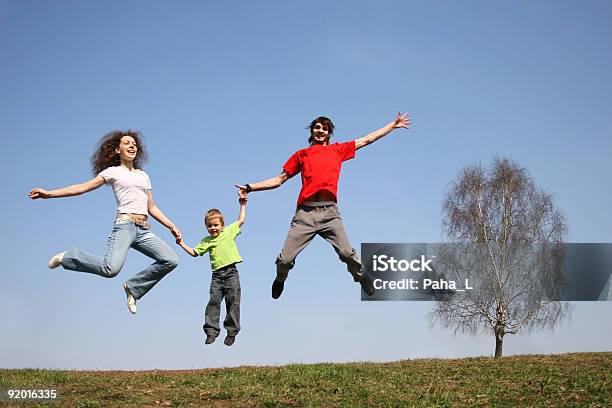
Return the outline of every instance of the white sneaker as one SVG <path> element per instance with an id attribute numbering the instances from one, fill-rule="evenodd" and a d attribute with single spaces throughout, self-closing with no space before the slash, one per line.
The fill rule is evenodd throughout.
<path id="1" fill-rule="evenodd" d="M 125 292 L 127 296 L 127 305 L 129 310 L 132 314 L 136 314 L 137 310 L 136 304 L 136 300 L 132 294 L 131 293 L 125 282 L 123 285 Z"/>
<path id="2" fill-rule="evenodd" d="M 66 252 L 65 251 L 55 255 L 49 260 L 48 265 L 49 268 L 52 269 L 56 268 L 60 266 L 64 256 Z"/>

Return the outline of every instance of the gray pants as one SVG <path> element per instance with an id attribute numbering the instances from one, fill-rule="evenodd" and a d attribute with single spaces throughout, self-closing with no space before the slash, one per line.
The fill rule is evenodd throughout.
<path id="1" fill-rule="evenodd" d="M 276 280 L 282 282 L 286 280 L 289 270 L 293 268 L 297 256 L 310 242 L 316 235 L 320 235 L 331 244 L 342 262 L 346 263 L 348 272 L 352 275 L 355 282 L 359 282 L 363 276 L 361 263 L 355 249 L 351 246 L 341 220 L 337 204 L 323 207 L 314 207 L 300 206 L 294 216 L 283 248 L 276 261 L 277 269 L 277 275 Z"/>
<path id="2" fill-rule="evenodd" d="M 235 264 L 214 271 L 212 275 L 210 289 L 210 298 L 205 311 L 205 323 L 203 327 L 204 331 L 208 335 L 218 336 L 220 332 L 219 322 L 221 303 L 225 297 L 226 313 L 226 317 L 224 321 L 224 326 L 229 336 L 236 336 L 240 330 L 240 307 L 241 291 L 238 271 Z"/>

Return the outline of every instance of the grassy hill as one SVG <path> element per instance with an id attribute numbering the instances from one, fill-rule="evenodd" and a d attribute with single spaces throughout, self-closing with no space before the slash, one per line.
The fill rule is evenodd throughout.
<path id="1" fill-rule="evenodd" d="M 250 407 L 359 406 L 403 407 L 408 406 L 544 406 L 557 407 L 562 406 L 599 407 L 612 406 L 612 352 L 601 353 L 578 353 L 558 355 L 514 356 L 497 359 L 485 357 L 450 360 L 436 359 L 407 360 L 391 363 L 365 363 L 294 365 L 275 367 L 248 367 L 178 371 L 66 371 L 19 369 L 0 369 L 0 388 L 58 389 L 61 400 L 48 406 L 102 407 L 113 406 L 246 406 Z"/>

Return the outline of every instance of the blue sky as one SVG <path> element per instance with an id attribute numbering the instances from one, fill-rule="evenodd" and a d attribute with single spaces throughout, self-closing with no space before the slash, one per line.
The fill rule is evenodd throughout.
<path id="1" fill-rule="evenodd" d="M 150 174 L 156 203 L 177 224 L 191 245 L 207 234 L 201 222 L 206 209 L 218 206 L 230 221 L 239 214 L 233 185 L 276 176 L 287 158 L 307 143 L 306 123 L 321 114 L 334 119 L 336 142 L 357 138 L 389 122 L 398 110 L 410 112 L 414 125 L 361 150 L 343 167 L 339 189 L 339 208 L 354 247 L 363 242 L 439 242 L 442 238 L 440 206 L 447 188 L 463 166 L 489 162 L 497 155 L 508 156 L 527 168 L 538 185 L 553 194 L 569 225 L 568 242 L 610 242 L 612 196 L 609 179 L 612 136 L 608 122 L 612 115 L 612 5 L 606 1 L 476 2 L 245 2 L 154 2 L 4 1 L 0 1 L 0 127 L 5 153 L 0 169 L 5 176 L 1 244 L 5 251 L 0 276 L 0 308 L 4 311 L 0 351 L 0 366 L 96 369 L 190 368 L 320 361 L 391 360 L 425 357 L 456 357 L 493 354 L 495 341 L 489 334 L 470 338 L 428 325 L 429 302 L 360 302 L 360 292 L 330 246 L 317 238 L 299 257 L 279 301 L 270 299 L 275 259 L 283 244 L 301 182 L 292 179 L 279 189 L 250 195 L 247 220 L 237 244 L 245 261 L 240 267 L 243 295 L 242 331 L 231 349 L 218 342 L 205 348 L 201 328 L 210 278 L 208 258 L 192 258 L 178 250 L 181 265 L 140 301 L 136 317 L 127 312 L 121 283 L 148 264 L 148 258 L 131 251 L 120 275 L 113 280 L 46 267 L 47 258 L 71 245 L 101 254 L 114 216 L 115 200 L 108 186 L 76 198 L 30 201 L 26 193 L 33 187 L 57 188 L 89 179 L 89 159 L 99 138 L 112 129 L 135 129 L 143 132 L 151 160 L 144 169 Z M 548 332 L 506 338 L 504 352 L 510 354 L 612 350 L 612 302 L 575 303 L 573 319 Z M 171 234 L 157 223 L 153 230 L 172 245 Z"/>

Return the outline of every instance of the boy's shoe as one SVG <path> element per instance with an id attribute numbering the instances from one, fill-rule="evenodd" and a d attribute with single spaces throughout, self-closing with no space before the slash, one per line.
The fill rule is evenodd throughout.
<path id="1" fill-rule="evenodd" d="M 60 266 L 64 256 L 66 252 L 65 251 L 55 255 L 49 260 L 48 265 L 49 268 L 52 269 L 56 268 Z"/>
<path id="2" fill-rule="evenodd" d="M 211 334 L 207 334 L 205 342 L 205 344 L 211 344 L 216 340 L 216 336 L 215 336 Z"/>
<path id="3" fill-rule="evenodd" d="M 227 346 L 232 346 L 234 344 L 236 336 L 231 336 L 228 334 L 224 340 L 224 344 Z"/>
<path id="4" fill-rule="evenodd" d="M 137 310 L 136 304 L 136 300 L 132 294 L 127 286 L 127 283 L 123 283 L 123 287 L 127 296 L 127 305 L 129 310 L 132 314 L 136 314 Z"/>
<path id="5" fill-rule="evenodd" d="M 368 275 L 364 273 L 362 278 L 359 282 L 360 285 L 362 289 L 368 296 L 372 296 L 375 292 L 375 289 L 372 281 Z"/>
<path id="6" fill-rule="evenodd" d="M 272 298 L 274 299 L 278 299 L 281 295 L 283 291 L 284 287 L 284 282 L 280 282 L 275 279 L 272 286 Z"/>

